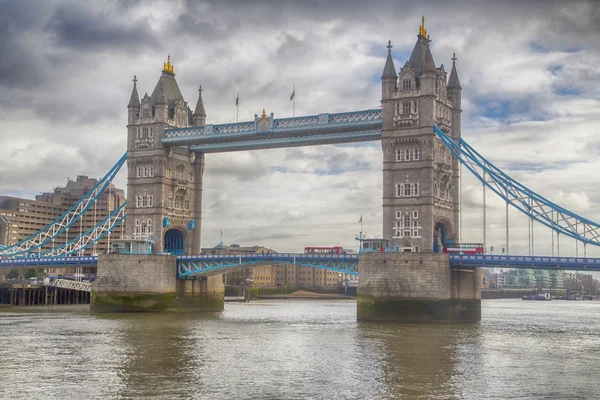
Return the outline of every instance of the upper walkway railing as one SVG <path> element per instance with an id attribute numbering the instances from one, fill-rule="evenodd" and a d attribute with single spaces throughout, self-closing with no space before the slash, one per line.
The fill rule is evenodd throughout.
<path id="1" fill-rule="evenodd" d="M 190 149 L 196 151 L 211 152 L 236 151 L 235 145 L 230 145 L 221 149 L 217 144 L 243 142 L 258 140 L 271 140 L 262 143 L 260 148 L 279 147 L 277 142 L 281 141 L 289 146 L 308 145 L 314 143 L 306 139 L 315 134 L 323 135 L 327 134 L 331 136 L 321 136 L 317 144 L 334 143 L 363 140 L 378 140 L 381 134 L 382 117 L 380 108 L 361 111 L 275 119 L 273 115 L 257 117 L 253 121 L 183 128 L 174 128 L 165 130 L 165 135 L 161 142 L 165 144 L 182 145 L 196 145 Z M 291 137 L 304 138 L 304 141 L 283 141 Z M 371 132 L 362 138 L 359 132 Z M 344 138 L 344 134 L 355 134 Z"/>

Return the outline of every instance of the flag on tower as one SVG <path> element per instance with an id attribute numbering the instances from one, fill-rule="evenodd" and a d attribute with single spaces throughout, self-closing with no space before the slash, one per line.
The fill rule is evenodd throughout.
<path id="1" fill-rule="evenodd" d="M 362 213 L 360 217 L 359 223 L 362 223 L 363 218 Z"/>
<path id="2" fill-rule="evenodd" d="M 294 99 L 295 95 L 295 85 L 292 93 L 290 97 L 290 101 L 292 101 Z"/>
<path id="3" fill-rule="evenodd" d="M 239 104 L 239 91 L 236 98 L 236 106 L 240 105 Z"/>

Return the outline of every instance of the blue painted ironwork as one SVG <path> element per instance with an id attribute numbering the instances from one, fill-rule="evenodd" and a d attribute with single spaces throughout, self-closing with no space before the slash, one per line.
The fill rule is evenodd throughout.
<path id="1" fill-rule="evenodd" d="M 257 121 L 236 123 L 237 124 L 207 125 L 201 127 L 175 128 L 165 130 L 165 137 L 160 141 L 164 144 L 181 145 L 198 145 L 202 144 L 257 140 L 262 140 L 268 138 L 284 138 L 292 136 L 310 136 L 314 134 L 333 133 L 351 133 L 380 130 L 382 124 L 381 109 L 352 112 L 329 114 L 324 114 L 292 118 L 272 119 L 269 127 L 265 130 L 263 126 L 258 126 Z M 377 140 L 369 138 L 368 140 Z"/>
<path id="2" fill-rule="evenodd" d="M 237 269 L 244 269 L 266 264 L 292 264 L 301 266 L 318 268 L 355 276 L 358 276 L 358 255 L 314 255 L 303 253 L 268 253 L 266 254 L 220 255 L 183 256 L 177 257 L 177 266 L 178 278 L 183 279 L 218 274 Z M 471 269 L 479 267 L 499 267 L 504 268 L 558 270 L 593 271 L 600 271 L 600 258 L 562 257 L 491 255 L 470 255 L 450 254 L 450 265 L 452 269 Z M 85 256 L 83 257 L 71 257 L 0 259 L 0 268 L 50 267 L 55 268 L 78 266 L 96 266 L 99 258 L 95 256 Z"/>
<path id="3" fill-rule="evenodd" d="M 450 261 L 451 267 L 455 269 L 465 268 L 488 267 L 494 267 L 524 269 L 565 270 L 588 271 L 600 271 L 600 258 L 562 257 L 524 256 L 494 255 L 472 255 L 450 254 Z"/>
<path id="4" fill-rule="evenodd" d="M 244 269 L 259 265 L 270 264 L 289 264 L 322 269 L 355 276 L 358 275 L 358 255 L 324 255 L 301 253 L 265 253 L 260 254 L 220 255 L 207 255 L 180 257 L 177 258 L 177 262 L 178 278 L 182 279 L 189 278 L 196 276 L 202 276 L 218 274 L 237 269 Z"/>
<path id="5" fill-rule="evenodd" d="M 434 125 L 434 131 L 444 144 L 461 163 L 485 185 L 512 206 L 531 218 L 561 234 L 568 236 L 584 243 L 600 246 L 600 224 L 582 217 L 552 202 L 529 189 L 509 176 L 478 153 L 465 141 L 461 138 L 458 144 Z M 485 171 L 486 180 L 483 176 Z"/>
<path id="6" fill-rule="evenodd" d="M 232 142 L 209 143 L 190 146 L 190 150 L 197 152 L 208 153 L 228 152 L 249 150 L 266 149 L 303 146 L 333 144 L 369 141 L 381 140 L 381 130 L 374 130 L 355 132 L 331 133 L 319 133 L 302 136 L 290 136 L 266 138 L 253 140 L 243 140 Z"/>
<path id="7" fill-rule="evenodd" d="M 176 228 L 173 228 L 166 231 L 164 235 L 164 245 L 163 243 L 164 252 L 176 255 L 184 255 L 184 235 L 181 231 Z"/>
<path id="8" fill-rule="evenodd" d="M 39 258 L 34 257 L 30 258 L 4 259 L 0 259 L 0 268 L 5 268 L 46 267 L 46 266 L 54 268 L 78 266 L 96 266 L 98 261 L 98 256 L 83 256 L 81 257 L 61 257 Z"/>
<path id="9" fill-rule="evenodd" d="M 96 225 L 85 232 L 66 243 L 56 246 L 52 249 L 40 253 L 39 256 L 44 258 L 47 257 L 60 257 L 74 254 L 82 251 L 103 239 L 107 234 L 111 232 L 124 221 L 126 217 L 125 210 L 127 202 L 126 201 Z"/>
<path id="10" fill-rule="evenodd" d="M 121 158 L 97 184 L 81 199 L 62 215 L 42 229 L 17 243 L 6 247 L 0 250 L 0 257 L 22 256 L 40 248 L 63 233 L 76 222 L 80 219 L 83 214 L 93 205 L 112 181 L 126 160 L 126 153 Z"/>

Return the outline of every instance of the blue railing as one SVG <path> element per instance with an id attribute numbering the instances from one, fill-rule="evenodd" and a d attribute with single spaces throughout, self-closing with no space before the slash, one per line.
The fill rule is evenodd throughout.
<path id="1" fill-rule="evenodd" d="M 259 117 L 252 121 L 195 127 L 166 129 L 164 138 L 160 142 L 167 144 L 199 143 L 209 139 L 213 140 L 218 139 L 250 139 L 256 134 L 264 136 L 269 133 L 285 133 L 296 132 L 300 133 L 308 131 L 319 130 L 325 131 L 340 128 L 354 127 L 358 129 L 365 126 L 381 128 L 382 118 L 380 108 L 360 111 L 330 114 L 326 114 L 276 119 L 268 116 L 267 126 L 261 125 Z"/>

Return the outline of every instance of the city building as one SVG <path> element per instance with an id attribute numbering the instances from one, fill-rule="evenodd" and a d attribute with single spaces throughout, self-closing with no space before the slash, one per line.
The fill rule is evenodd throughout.
<path id="1" fill-rule="evenodd" d="M 223 281 L 225 285 L 240 285 L 250 279 L 253 287 L 340 287 L 343 281 L 349 277 L 334 271 L 326 271 L 322 269 L 297 265 L 279 264 L 273 264 L 271 265 L 263 265 L 239 271 L 230 272 L 223 274 Z M 220 244 L 211 248 L 206 248 L 202 249 L 202 254 L 253 254 L 276 253 L 276 251 L 263 246 L 249 246 L 245 247 L 237 244 L 227 245 Z"/>
<path id="2" fill-rule="evenodd" d="M 267 266 L 263 266 L 230 272 L 223 274 L 223 281 L 225 285 L 239 285 L 251 279 L 254 285 L 258 285 L 258 282 L 272 282 L 271 274 L 272 275 L 271 265 Z M 204 248 L 201 250 L 201 254 L 221 254 L 225 255 L 238 254 L 253 254 L 276 253 L 276 252 L 263 246 L 241 246 L 237 244 L 226 245 L 220 244 L 211 248 Z M 260 268 L 260 281 L 255 282 L 253 270 L 255 270 Z M 264 287 L 268 285 L 260 285 Z"/>
<path id="3" fill-rule="evenodd" d="M 68 179 L 67 184 L 63 187 L 57 187 L 53 191 L 36 195 L 35 200 L 6 196 L 0 196 L 0 245 L 8 246 L 19 242 L 42 229 L 67 211 L 98 183 L 97 179 L 79 174 L 75 180 Z M 64 232 L 46 245 L 35 251 L 39 253 L 50 250 L 55 246 L 60 246 L 92 228 L 126 201 L 124 191 L 110 184 L 104 192 L 95 203 L 80 220 L 72 225 L 70 231 Z M 83 251 L 85 255 L 104 252 L 108 249 L 108 236 Z M 122 230 L 117 229 L 110 235 L 114 238 L 119 238 Z"/>

